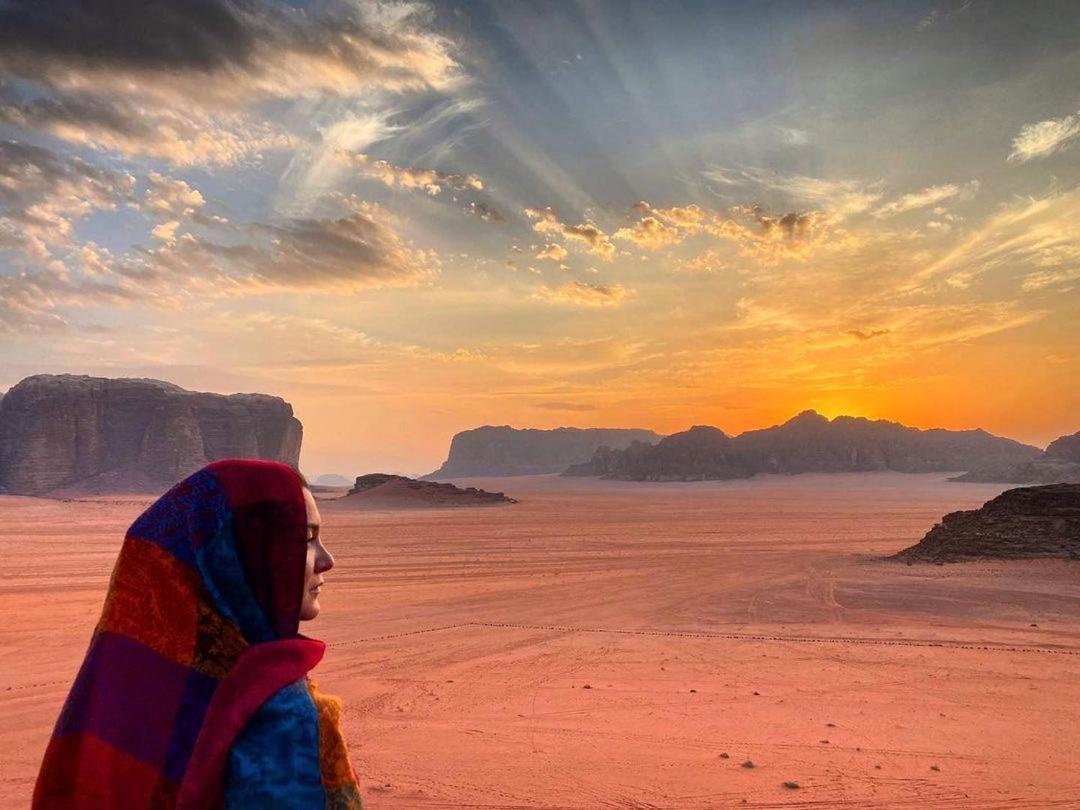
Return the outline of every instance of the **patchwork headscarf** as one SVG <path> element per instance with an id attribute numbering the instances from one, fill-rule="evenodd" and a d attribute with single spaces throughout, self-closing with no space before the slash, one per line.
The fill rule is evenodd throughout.
<path id="1" fill-rule="evenodd" d="M 129 528 L 114 568 L 103 609 L 82 665 L 58 719 L 35 786 L 34 810 L 103 808 L 133 810 L 239 807 L 360 808 L 360 794 L 339 727 L 340 702 L 319 692 L 307 674 L 321 659 L 326 645 L 298 633 L 307 551 L 306 509 L 300 478 L 289 466 L 272 461 L 229 459 L 212 463 L 177 484 L 142 513 Z"/>

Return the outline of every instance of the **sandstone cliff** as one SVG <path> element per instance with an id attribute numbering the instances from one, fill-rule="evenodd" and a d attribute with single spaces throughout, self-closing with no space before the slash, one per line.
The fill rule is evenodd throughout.
<path id="1" fill-rule="evenodd" d="M 605 450 L 597 452 L 589 462 L 569 467 L 564 474 L 635 480 L 694 480 L 740 478 L 760 473 L 847 472 L 885 470 L 905 472 L 931 472 L 969 469 L 980 464 L 1024 461 L 1041 456 L 1040 449 L 979 431 L 918 430 L 892 422 L 842 416 L 830 420 L 812 411 L 805 411 L 782 425 L 729 437 L 717 428 L 699 426 L 667 437 L 652 447 L 635 447 L 620 451 Z"/>
<path id="2" fill-rule="evenodd" d="M 0 490 L 16 494 L 42 494 L 63 488 L 82 488 L 88 491 L 156 490 L 176 481 L 213 460 L 228 457 L 260 457 L 297 464 L 303 429 L 288 403 L 277 397 L 260 394 L 223 395 L 188 391 L 170 383 L 151 379 L 112 379 L 73 375 L 34 375 L 13 386 L 0 401 Z"/>
<path id="3" fill-rule="evenodd" d="M 623 448 L 635 441 L 651 443 L 661 438 L 651 431 L 631 429 L 595 429 L 559 428 L 551 430 L 515 429 L 508 426 L 484 426 L 458 433 L 452 439 L 448 459 L 439 469 L 423 478 L 428 479 L 480 476 L 510 476 L 561 472 L 571 465 L 588 460 L 599 447 Z"/>
<path id="4" fill-rule="evenodd" d="M 896 559 L 908 561 L 948 562 L 974 559 L 1055 557 L 1080 560 L 1080 484 L 1055 484 L 1041 487 L 1027 487 L 1008 490 L 975 510 L 950 513 L 917 544 L 895 555 Z"/>

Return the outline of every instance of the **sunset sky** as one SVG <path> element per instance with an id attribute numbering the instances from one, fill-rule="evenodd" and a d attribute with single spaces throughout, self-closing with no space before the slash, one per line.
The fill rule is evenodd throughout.
<path id="1" fill-rule="evenodd" d="M 302 465 L 307 473 L 428 472 L 442 463 L 453 432 L 481 425 L 642 427 L 668 433 L 707 423 L 734 433 L 783 421 L 804 408 L 952 428 L 978 427 L 1041 445 L 1080 426 L 1080 5 L 1070 2 L 581 2 L 261 3 L 218 0 L 0 0 L 0 392 L 34 372 L 155 377 L 198 391 L 274 393 L 290 400 L 305 429 Z"/>

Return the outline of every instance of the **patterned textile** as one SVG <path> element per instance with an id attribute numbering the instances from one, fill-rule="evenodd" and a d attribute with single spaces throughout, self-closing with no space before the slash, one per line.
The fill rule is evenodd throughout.
<path id="1" fill-rule="evenodd" d="M 229 459 L 210 464 L 173 487 L 135 520 L 124 538 L 98 624 L 48 746 L 34 791 L 34 810 L 108 808 L 143 809 L 240 807 L 359 808 L 362 802 L 338 723 L 341 704 L 318 693 L 306 675 L 323 657 L 324 643 L 298 634 L 307 548 L 305 504 L 299 479 L 289 466 L 271 461 Z"/>

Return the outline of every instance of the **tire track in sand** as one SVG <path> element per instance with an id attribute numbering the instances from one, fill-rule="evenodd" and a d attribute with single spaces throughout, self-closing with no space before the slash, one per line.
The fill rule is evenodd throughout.
<path id="1" fill-rule="evenodd" d="M 794 643 L 887 646 L 921 648 L 942 648 L 1001 653 L 1042 654 L 1080 656 L 1080 649 L 1047 646 L 1019 645 L 997 642 L 973 642 L 956 639 L 902 639 L 867 636 L 841 636 L 794 634 L 727 633 L 703 631 L 675 631 L 533 624 L 506 622 L 463 622 L 455 624 L 432 627 L 330 643 L 329 647 L 346 647 L 360 644 L 466 628 L 511 629 L 565 633 L 588 633 L 696 639 Z"/>

